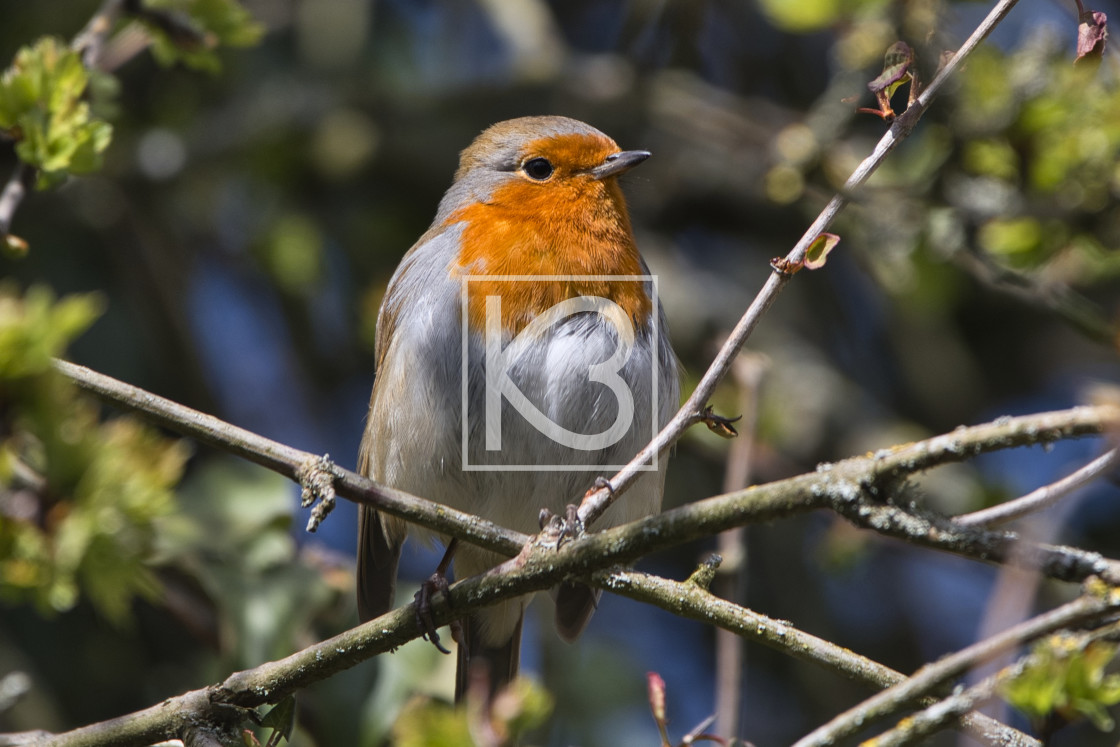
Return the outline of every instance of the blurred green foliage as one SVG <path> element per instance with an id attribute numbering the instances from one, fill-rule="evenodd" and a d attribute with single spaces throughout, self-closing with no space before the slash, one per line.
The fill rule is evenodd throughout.
<path id="1" fill-rule="evenodd" d="M 295 296 L 309 296 L 317 288 L 322 278 L 323 238 L 318 226 L 309 216 L 293 213 L 288 213 L 281 216 L 268 230 L 267 234 L 257 247 L 262 265 L 282 290 Z"/>
<path id="2" fill-rule="evenodd" d="M 1120 310 L 1109 291 L 1120 273 L 1120 222 L 1115 211 L 1107 209 L 1120 191 L 1120 91 L 1113 75 L 1072 64 L 1069 48 L 1045 26 L 1028 35 L 1020 46 L 1009 49 L 993 44 L 981 45 L 922 124 L 871 179 L 871 187 L 859 204 L 842 215 L 836 230 L 861 256 L 882 288 L 902 303 L 928 302 L 928 314 L 957 313 L 969 297 L 961 294 L 968 279 L 1065 320 L 1103 343 L 1115 339 Z M 831 186 L 838 189 L 856 162 L 847 153 L 848 142 L 843 139 L 822 147 L 825 171 Z M 927 81 L 932 74 L 934 45 L 921 47 L 917 64 Z M 815 161 L 804 161 L 799 171 L 810 175 Z M 788 168 L 794 161 L 779 161 L 774 168 Z"/>
<path id="3" fill-rule="evenodd" d="M 811 33 L 830 28 L 842 23 L 850 23 L 860 17 L 867 17 L 880 14 L 888 0 L 761 0 L 761 8 L 771 22 L 783 30 L 798 33 Z"/>
<path id="4" fill-rule="evenodd" d="M 127 620 L 133 595 L 155 598 L 159 588 L 148 566 L 157 520 L 175 510 L 173 489 L 181 475 L 188 451 L 184 443 L 164 438 L 131 418 L 123 417 L 101 423 L 99 409 L 53 369 L 51 359 L 96 318 L 100 302 L 92 296 L 75 296 L 56 302 L 48 290 L 34 287 L 21 297 L 10 283 L 0 286 L 0 473 L 0 596 L 8 600 L 32 600 L 45 615 L 71 609 L 84 593 L 107 618 L 121 624 Z"/>
<path id="5" fill-rule="evenodd" d="M 68 175 L 88 174 L 101 168 L 103 153 L 112 139 L 112 126 L 93 113 L 94 108 L 109 109 L 109 99 L 116 91 L 115 79 L 109 73 L 88 71 L 79 55 L 59 38 L 48 36 L 20 49 L 10 67 L 0 77 L 0 130 L 16 141 L 16 153 L 22 161 L 38 170 L 38 187 L 43 188 L 59 184 Z M 153 0 L 138 17 L 149 31 L 152 55 L 165 67 L 179 62 L 192 68 L 218 73 L 221 66 L 215 50 L 219 46 L 246 47 L 258 44 L 265 30 L 236 0 Z M 123 24 L 136 23 L 135 19 L 124 19 Z"/>
<path id="6" fill-rule="evenodd" d="M 963 131 L 974 138 L 966 142 L 964 166 L 971 173 L 992 178 L 1024 190 L 1027 211 L 1045 201 L 1049 213 L 1066 218 L 1100 212 L 1120 187 L 1120 92 L 1104 78 L 1084 68 L 1070 65 L 1064 55 L 1040 41 L 1028 49 L 1006 54 L 990 48 L 980 49 L 962 75 L 959 116 Z M 1032 265 L 1037 267 L 1068 245 L 1068 236 L 1034 255 Z M 1020 235 L 1012 244 L 1012 251 L 1039 244 Z M 1053 220 L 1047 232 L 1053 234 L 1059 224 Z M 1114 265 L 1108 272 L 1115 273 L 1120 265 Z"/>
<path id="7" fill-rule="evenodd" d="M 198 584 L 210 604 L 216 605 L 223 666 L 232 670 L 248 667 L 290 654 L 294 643 L 337 598 L 338 587 L 323 583 L 322 570 L 298 556 L 291 530 L 293 517 L 289 484 L 283 477 L 260 469 L 225 460 L 203 466 L 180 490 L 180 512 L 162 520 L 154 560 L 185 573 Z"/>
<path id="8" fill-rule="evenodd" d="M 991 217 L 980 225 L 979 247 L 1015 267 L 1046 272 L 1047 264 L 1061 260 L 1066 273 L 1076 265 L 1082 271 L 1076 276 L 1063 275 L 1063 280 L 1091 284 L 1120 274 L 1120 226 L 1097 222 L 1100 212 L 1120 190 L 1120 91 L 1108 78 L 1084 67 L 1071 65 L 1066 50 L 1052 46 L 1042 37 L 1027 47 L 1007 54 L 993 47 L 980 48 L 963 71 L 957 110 L 963 142 L 961 163 L 966 173 L 999 181 L 1022 195 L 1023 202 L 1003 215 Z M 1088 253 L 1109 256 L 1103 263 L 1084 255 Z"/>
<path id="9" fill-rule="evenodd" d="M 0 595 L 9 600 L 32 599 L 44 613 L 70 610 L 83 592 L 104 615 L 118 624 L 127 621 L 134 595 L 155 599 L 161 590 L 149 564 L 159 521 L 175 514 L 174 488 L 181 477 L 189 451 L 184 442 L 167 439 L 129 417 L 101 422 L 99 408 L 53 370 L 51 360 L 100 315 L 101 299 L 95 295 L 73 296 L 56 303 L 50 290 L 35 286 L 22 297 L 13 283 L 0 285 L 0 467 L 4 522 L 0 526 Z M 116 91 L 112 77 L 88 72 L 80 56 L 59 39 L 49 36 L 21 49 L 0 79 L 0 129 L 15 142 L 15 155 L 37 171 L 40 188 L 56 184 L 70 175 L 97 171 L 112 134 L 112 126 L 92 113 L 90 95 Z M 179 60 L 194 67 L 217 70 L 216 45 L 249 46 L 258 42 L 264 30 L 235 0 L 167 0 L 143 12 L 151 28 L 153 54 L 166 65 Z M 197 44 L 174 33 L 178 27 L 195 31 Z"/>
<path id="10" fill-rule="evenodd" d="M 1063 725 L 1087 717 L 1101 731 L 1111 731 L 1115 722 L 1106 709 L 1120 702 L 1120 674 L 1108 672 L 1120 649 L 1115 643 L 1100 641 L 1087 642 L 1080 636 L 1061 634 L 1040 641 L 1032 648 L 1032 660 L 1027 669 L 1002 687 L 1003 697 L 1012 705 L 1029 716 L 1044 731 L 1041 725 L 1048 720 L 1055 720 L 1057 725 Z"/>
<path id="11" fill-rule="evenodd" d="M 552 709 L 552 701 L 548 693 L 527 678 L 518 677 L 496 696 L 487 713 L 470 704 L 458 707 L 423 697 L 416 697 L 406 703 L 394 725 L 392 733 L 392 743 L 401 747 L 455 747 L 480 743 L 474 737 L 480 734 L 482 743 L 499 747 L 521 744 L 524 733 L 539 727 L 548 717 Z"/>
<path id="12" fill-rule="evenodd" d="M 144 21 L 152 35 L 152 54 L 161 65 L 168 66 L 181 63 L 191 68 L 214 73 L 221 71 L 220 60 L 215 50 L 217 46 L 246 47 L 257 45 L 264 33 L 264 27 L 236 0 L 148 0 L 146 8 L 164 12 L 145 16 Z"/>

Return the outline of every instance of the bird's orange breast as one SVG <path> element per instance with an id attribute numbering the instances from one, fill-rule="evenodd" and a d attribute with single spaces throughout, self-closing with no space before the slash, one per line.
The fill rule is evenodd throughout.
<path id="1" fill-rule="evenodd" d="M 642 282 L 598 278 L 546 281 L 507 281 L 497 276 L 561 275 L 568 276 L 641 276 L 645 274 L 633 239 L 623 197 L 617 183 L 577 177 L 550 184 L 535 184 L 517 180 L 498 187 L 485 202 L 475 203 L 451 213 L 446 224 L 464 223 L 456 272 L 466 275 L 495 276 L 495 280 L 471 280 L 468 285 L 469 324 L 478 331 L 485 327 L 486 296 L 500 296 L 503 328 L 515 335 L 535 317 L 560 302 L 577 296 L 595 296 L 609 299 L 622 307 L 637 328 L 647 325 L 653 305 Z"/>

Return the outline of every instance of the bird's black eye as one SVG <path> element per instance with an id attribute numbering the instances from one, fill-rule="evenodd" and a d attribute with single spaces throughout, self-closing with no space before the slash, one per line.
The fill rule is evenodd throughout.
<path id="1" fill-rule="evenodd" d="M 536 157 L 525 162 L 522 167 L 523 172 L 532 179 L 539 181 L 545 181 L 553 174 L 554 168 L 550 161 L 542 157 Z"/>

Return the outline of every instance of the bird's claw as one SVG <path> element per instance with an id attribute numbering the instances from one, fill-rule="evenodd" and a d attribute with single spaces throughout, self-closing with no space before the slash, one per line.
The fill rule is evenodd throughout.
<path id="1" fill-rule="evenodd" d="M 593 486 L 585 494 L 585 499 L 600 490 L 604 489 L 608 492 L 609 496 L 613 499 L 615 495 L 615 491 L 611 482 L 606 478 L 601 475 L 596 477 Z"/>
<path id="2" fill-rule="evenodd" d="M 443 646 L 440 640 L 432 614 L 432 600 L 437 593 L 447 593 L 449 585 L 446 575 L 438 570 L 422 583 L 414 598 L 416 609 L 416 620 L 418 625 L 423 632 L 423 638 L 433 644 L 441 653 L 450 654 L 451 652 Z M 452 637 L 456 639 L 456 624 L 451 623 Z"/>
<path id="3" fill-rule="evenodd" d="M 568 540 L 576 539 L 584 533 L 584 526 L 578 515 L 578 506 L 574 504 L 567 504 L 564 517 L 552 513 L 547 507 L 540 510 L 540 526 L 544 537 L 558 549 Z"/>
<path id="4" fill-rule="evenodd" d="M 736 422 L 742 419 L 742 415 L 731 418 L 719 415 L 713 412 L 713 408 L 709 405 L 700 414 L 699 419 L 714 433 L 724 438 L 733 438 L 738 436 L 738 430 L 732 425 Z"/>

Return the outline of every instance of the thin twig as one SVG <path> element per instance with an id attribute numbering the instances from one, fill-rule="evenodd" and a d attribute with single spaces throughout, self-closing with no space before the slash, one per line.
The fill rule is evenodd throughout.
<path id="1" fill-rule="evenodd" d="M 997 697 L 1001 685 L 1017 676 L 1029 662 L 1028 656 L 1012 666 L 1007 667 L 969 687 L 931 704 L 921 711 L 907 717 L 891 729 L 876 736 L 874 742 L 875 747 L 899 747 L 916 744 L 924 737 L 944 728 L 968 713 Z M 1004 745 L 1003 740 L 994 743 Z M 1043 744 L 1035 739 L 1036 744 Z"/>
<path id="2" fill-rule="evenodd" d="M 915 701 L 918 697 L 926 695 L 970 669 L 999 655 L 1057 630 L 1092 621 L 1120 607 L 1120 592 L 1110 588 L 1101 593 L 1087 593 L 1077 599 L 922 667 L 912 676 L 901 683 L 875 695 L 836 717 L 797 742 L 793 747 L 825 747 L 859 731 L 874 721 L 883 718 Z"/>
<path id="3" fill-rule="evenodd" d="M 664 455 L 686 430 L 697 422 L 720 381 L 726 376 L 737 354 L 792 275 L 775 271 L 768 278 L 687 400 L 670 421 L 644 449 L 609 481 L 610 489 L 603 488 L 585 498 L 580 505 L 579 517 L 587 527 L 653 462 L 655 455 Z M 840 192 L 834 196 L 785 258 L 785 264 L 799 265 L 813 241 L 824 232 L 855 193 L 881 165 L 892 150 L 909 135 L 928 106 L 949 78 L 987 35 L 991 32 L 1015 5 L 1018 0 L 1001 0 L 955 54 L 942 68 L 917 99 L 898 117 L 876 145 L 871 155 L 864 159 L 849 177 Z"/>
<path id="4" fill-rule="evenodd" d="M 731 370 L 739 395 L 739 405 L 743 420 L 738 438 L 732 442 L 727 454 L 723 490 L 727 492 L 745 489 L 751 482 L 753 452 L 758 418 L 759 393 L 761 382 L 769 363 L 764 355 L 740 353 Z M 720 627 L 715 634 L 715 702 L 716 733 L 730 737 L 739 735 L 741 720 L 743 671 L 745 664 L 742 638 Z M 740 601 L 745 598 L 748 566 L 746 527 L 738 527 L 720 534 L 718 538 L 719 553 L 723 560 L 714 581 L 718 595 L 730 601 Z"/>
<path id="5" fill-rule="evenodd" d="M 1112 470 L 1120 461 L 1120 449 L 1112 449 L 1069 475 L 1055 482 L 1037 489 L 1017 499 L 984 509 L 955 517 L 952 521 L 960 526 L 971 527 L 991 527 L 1017 519 L 1029 514 L 1052 506 L 1076 490 Z"/>
<path id="6" fill-rule="evenodd" d="M 839 674 L 855 682 L 880 690 L 897 684 L 905 680 L 906 675 L 824 639 L 819 638 L 797 628 L 786 621 L 774 619 L 715 596 L 697 585 L 630 571 L 599 571 L 591 577 L 592 583 L 599 588 L 664 609 L 676 615 L 711 625 Z M 996 742 L 1007 747 L 1040 747 L 1037 740 L 980 714 L 965 714 L 962 721 L 963 729 L 980 740 Z"/>
<path id="7" fill-rule="evenodd" d="M 1052 542 L 1063 526 L 1063 519 L 1073 507 L 1073 501 L 1064 500 L 1062 512 L 1043 515 L 1034 512 L 1054 505 L 1076 492 L 1078 488 L 1112 468 L 1117 459 L 1117 450 L 1112 450 L 1059 481 L 1038 489 L 1019 499 L 953 519 L 958 525 L 991 527 L 996 524 L 1026 517 L 1031 520 L 1019 522 L 1018 532 L 1036 542 Z M 988 598 L 978 631 L 978 637 L 983 638 L 1027 618 L 1035 607 L 1035 597 L 1044 577 L 1022 563 L 1009 563 L 1000 568 Z M 972 672 L 970 678 L 977 681 L 1009 665 L 1014 655 L 1009 653 L 1002 659 L 994 661 Z M 1006 720 L 1009 707 L 1006 702 L 998 701 L 987 707 L 988 714 L 1000 720 Z"/>
<path id="8" fill-rule="evenodd" d="M 1037 660 L 1034 654 L 1025 654 L 1016 662 L 961 692 L 957 692 L 908 717 L 891 729 L 874 738 L 875 747 L 898 747 L 909 744 L 914 744 L 920 739 L 948 725 L 965 713 L 997 697 L 1001 687 L 1035 664 Z M 1120 628 L 1115 622 L 1095 630 L 1079 634 L 1082 647 L 1090 642 L 1115 636 Z"/>
<path id="9" fill-rule="evenodd" d="M 106 43 L 123 8 L 123 0 L 104 0 L 99 8 L 90 19 L 82 30 L 75 37 L 71 46 L 81 57 L 84 66 L 88 69 L 98 69 Z"/>
<path id="10" fill-rule="evenodd" d="M 1037 610 L 1036 603 L 1037 592 L 1046 578 L 1026 562 L 1018 561 L 1005 564 L 1000 567 L 992 585 L 977 627 L 976 638 L 983 639 L 995 634 L 999 631 L 1028 619 Z M 1051 522 L 1036 514 L 1031 521 L 1020 522 L 1016 533 L 1034 543 L 1052 543 L 1062 530 L 1062 521 L 1056 517 Z M 969 673 L 969 684 L 973 684 L 1010 665 L 1015 659 L 1017 652 L 1010 652 L 976 669 Z M 999 720 L 1008 721 L 1010 708 L 1006 702 L 1000 701 L 991 703 L 985 710 L 987 714 Z M 1030 543 L 1024 543 L 1022 548 L 1027 549 Z"/>
<path id="11" fill-rule="evenodd" d="M 15 213 L 24 198 L 33 185 L 36 177 L 36 169 L 21 161 L 16 167 L 0 195 L 0 240 L 9 234 Z"/>
<path id="12" fill-rule="evenodd" d="M 1103 404 L 1074 407 L 1070 409 L 1020 416 L 1002 416 L 986 423 L 969 426 L 960 426 L 952 432 L 909 444 L 892 447 L 875 453 L 872 457 L 879 466 L 878 479 L 890 482 L 897 481 L 908 475 L 946 464 L 960 462 L 990 451 L 1019 446 L 1044 445 L 1076 435 L 1085 435 L 1080 425 L 1085 417 L 1094 418 L 1090 413 L 1097 412 L 1101 428 L 1096 434 L 1108 434 L 1120 427 L 1120 421 L 1112 418 L 1120 416 L 1120 405 Z M 1036 427 L 1045 432 L 1031 432 Z"/>
<path id="13" fill-rule="evenodd" d="M 1045 308 L 1096 341 L 1110 344 L 1116 337 L 1118 330 L 1103 308 L 1064 282 L 1002 266 L 995 258 L 977 248 L 968 247 L 955 252 L 950 256 L 954 263 L 993 291 L 1009 296 L 1033 309 Z"/>

